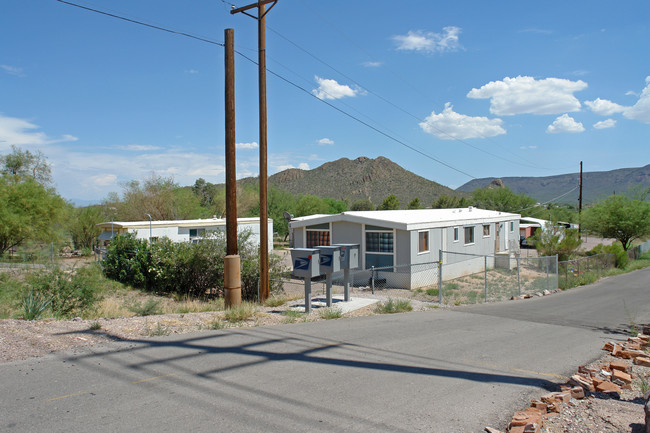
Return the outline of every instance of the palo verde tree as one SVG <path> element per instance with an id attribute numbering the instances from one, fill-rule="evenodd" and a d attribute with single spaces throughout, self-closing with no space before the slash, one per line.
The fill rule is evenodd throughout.
<path id="1" fill-rule="evenodd" d="M 560 261 L 569 260 L 581 245 L 582 241 L 578 235 L 577 229 L 566 229 L 562 226 L 558 226 L 557 221 L 549 221 L 543 229 L 537 230 L 533 238 L 535 246 L 540 256 L 551 256 L 557 254 Z"/>
<path id="2" fill-rule="evenodd" d="M 604 238 L 611 238 L 619 240 L 626 252 L 631 247 L 634 240 L 650 235 L 650 202 L 624 195 L 612 195 L 583 212 L 582 219 L 582 226 L 588 231 Z"/>

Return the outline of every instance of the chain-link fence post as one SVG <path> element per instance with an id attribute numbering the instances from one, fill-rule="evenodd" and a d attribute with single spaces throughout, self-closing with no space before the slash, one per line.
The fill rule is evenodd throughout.
<path id="1" fill-rule="evenodd" d="M 488 255 L 484 256 L 484 299 L 486 303 L 487 301 L 487 256 Z"/>
<path id="2" fill-rule="evenodd" d="M 442 275 L 443 255 L 443 251 L 439 249 L 439 270 L 438 275 L 439 297 L 439 304 L 442 305 L 443 303 L 443 292 L 442 294 L 443 287 L 442 282 L 443 280 Z"/>
<path id="3" fill-rule="evenodd" d="M 518 295 L 521 296 L 521 289 L 520 270 L 520 265 L 519 254 L 516 254 L 515 257 L 516 259 L 517 275 Z"/>
<path id="4" fill-rule="evenodd" d="M 375 290 L 375 276 L 374 278 L 375 272 L 375 267 L 373 266 L 371 266 L 371 291 L 374 296 Z"/>

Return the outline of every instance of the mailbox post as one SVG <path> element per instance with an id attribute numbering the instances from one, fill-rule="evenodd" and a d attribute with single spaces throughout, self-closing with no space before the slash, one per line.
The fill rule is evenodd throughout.
<path id="1" fill-rule="evenodd" d="M 320 251 L 320 272 L 326 274 L 326 303 L 327 307 L 332 307 L 332 274 L 339 271 L 341 268 L 341 251 L 339 246 L 319 246 L 317 247 Z"/>
<path id="2" fill-rule="evenodd" d="M 350 301 L 350 269 L 354 269 L 359 267 L 359 244 L 335 244 L 340 247 L 341 265 L 344 271 L 344 301 Z"/>
<path id="3" fill-rule="evenodd" d="M 320 261 L 320 253 L 319 249 L 298 248 L 293 248 L 291 252 L 293 267 L 293 271 L 294 275 L 304 278 L 305 304 L 305 313 L 309 313 L 311 310 L 311 278 L 314 277 L 319 276 L 321 273 L 319 265 Z"/>

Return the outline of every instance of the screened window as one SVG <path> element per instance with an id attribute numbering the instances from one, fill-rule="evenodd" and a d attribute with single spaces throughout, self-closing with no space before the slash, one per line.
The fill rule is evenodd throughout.
<path id="1" fill-rule="evenodd" d="M 490 226 L 488 223 L 487 225 L 483 225 L 483 236 L 485 237 L 489 237 L 490 235 Z"/>
<path id="2" fill-rule="evenodd" d="M 418 252 L 421 253 L 428 252 L 429 250 L 429 232 L 427 231 L 421 231 L 419 232 L 418 233 L 419 243 Z"/>
<path id="3" fill-rule="evenodd" d="M 459 229 L 458 227 L 454 227 L 453 232 L 454 237 L 453 238 L 454 242 L 460 241 L 459 240 Z"/>
<path id="4" fill-rule="evenodd" d="M 375 267 L 391 267 L 394 263 L 394 258 L 393 254 L 394 250 L 394 234 L 392 229 L 367 225 L 365 237 L 366 242 L 365 246 L 366 250 L 366 268 Z"/>
<path id="5" fill-rule="evenodd" d="M 205 229 L 203 228 L 199 229 L 190 229 L 189 232 L 190 237 L 201 237 L 205 236 Z"/>
<path id="6" fill-rule="evenodd" d="M 317 246 L 330 246 L 330 227 L 329 223 L 323 223 L 325 224 L 320 224 L 306 227 L 306 248 L 313 248 Z"/>
<path id="7" fill-rule="evenodd" d="M 465 227 L 464 230 L 464 243 L 465 245 L 474 243 L 474 228 L 475 227 L 471 226 L 469 227 Z"/>

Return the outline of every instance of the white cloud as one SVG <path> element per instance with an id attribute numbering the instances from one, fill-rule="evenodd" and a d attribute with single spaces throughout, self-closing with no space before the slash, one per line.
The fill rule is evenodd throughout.
<path id="1" fill-rule="evenodd" d="M 486 117 L 472 117 L 454 112 L 450 103 L 445 103 L 445 109 L 439 114 L 433 112 L 423 122 L 419 124 L 423 131 L 442 139 L 462 139 L 482 137 L 491 137 L 507 133 L 501 126 L 503 122 L 501 119 L 489 119 Z"/>
<path id="2" fill-rule="evenodd" d="M 93 185 L 99 187 L 111 186 L 117 184 L 117 176 L 114 174 L 102 174 L 98 175 L 90 176 L 90 180 Z"/>
<path id="3" fill-rule="evenodd" d="M 379 67 L 384 63 L 377 61 L 367 61 L 362 63 L 362 65 L 366 67 Z"/>
<path id="4" fill-rule="evenodd" d="M 236 143 L 236 149 L 244 149 L 248 150 L 251 149 L 256 149 L 259 147 L 257 142 L 250 142 L 248 143 Z"/>
<path id="5" fill-rule="evenodd" d="M 321 145 L 334 145 L 335 143 L 334 141 L 328 138 L 323 138 L 319 140 L 318 139 L 318 144 Z"/>
<path id="6" fill-rule="evenodd" d="M 405 35 L 397 35 L 392 38 L 398 43 L 397 50 L 421 51 L 431 53 L 456 51 L 462 48 L 459 42 L 459 35 L 461 31 L 460 27 L 451 26 L 443 27 L 443 32 L 439 33 L 416 31 L 410 31 Z"/>
<path id="7" fill-rule="evenodd" d="M 302 170 L 309 170 L 310 168 L 308 164 L 303 162 L 298 165 L 298 168 Z"/>
<path id="8" fill-rule="evenodd" d="M 531 145 L 527 146 L 520 146 L 520 149 L 525 150 L 530 150 L 535 149 L 538 147 L 535 145 Z"/>
<path id="9" fill-rule="evenodd" d="M 616 126 L 617 121 L 615 120 L 610 118 L 596 123 L 592 126 L 596 129 L 603 129 L 612 128 Z"/>
<path id="10" fill-rule="evenodd" d="M 130 145 L 118 145 L 114 146 L 114 148 L 122 150 L 137 152 L 152 151 L 163 149 L 160 146 L 148 145 L 128 144 Z"/>
<path id="11" fill-rule="evenodd" d="M 567 114 L 563 114 L 562 116 L 557 117 L 553 123 L 547 127 L 546 133 L 574 133 L 583 132 L 585 129 L 582 123 L 578 122 Z"/>
<path id="12" fill-rule="evenodd" d="M 548 78 L 537 81 L 534 77 L 522 76 L 514 78 L 507 77 L 500 81 L 492 81 L 478 89 L 474 88 L 466 96 L 470 98 L 483 99 L 490 99 L 490 112 L 496 115 L 512 115 L 528 113 L 533 114 L 558 114 L 562 112 L 580 111 L 581 103 L 574 97 L 573 93 L 585 89 L 588 84 L 580 80 L 574 82 L 566 79 Z"/>
<path id="13" fill-rule="evenodd" d="M 643 90 L 636 104 L 626 109 L 623 114 L 626 118 L 640 121 L 644 123 L 650 123 L 650 76 L 647 76 L 645 82 L 646 80 L 646 86 Z"/>
<path id="14" fill-rule="evenodd" d="M 198 70 L 192 69 L 187 69 L 189 70 L 185 70 L 185 74 L 186 73 L 193 75 L 198 74 L 199 72 Z"/>
<path id="15" fill-rule="evenodd" d="M 336 80 L 330 79 L 326 79 L 315 76 L 315 80 L 319 86 L 317 89 L 312 90 L 313 94 L 320 99 L 327 99 L 331 100 L 336 99 L 340 99 L 346 97 L 354 97 L 361 93 L 360 89 L 354 89 L 347 85 L 339 84 Z"/>
<path id="16" fill-rule="evenodd" d="M 628 108 L 608 100 L 597 98 L 596 100 L 590 101 L 584 101 L 585 105 L 593 112 L 599 115 L 605 116 L 609 116 L 615 113 L 624 111 Z"/>
<path id="17" fill-rule="evenodd" d="M 0 65 L 0 69 L 4 70 L 8 74 L 20 77 L 24 77 L 26 76 L 24 73 L 22 68 L 12 66 L 8 65 Z"/>
<path id="18" fill-rule="evenodd" d="M 43 132 L 37 131 L 40 127 L 28 121 L 23 119 L 0 115 L 0 143 L 7 146 L 11 145 L 22 146 L 38 146 L 64 142 L 76 141 L 78 138 L 68 134 L 63 135 L 59 138 L 52 138 L 48 136 Z"/>

